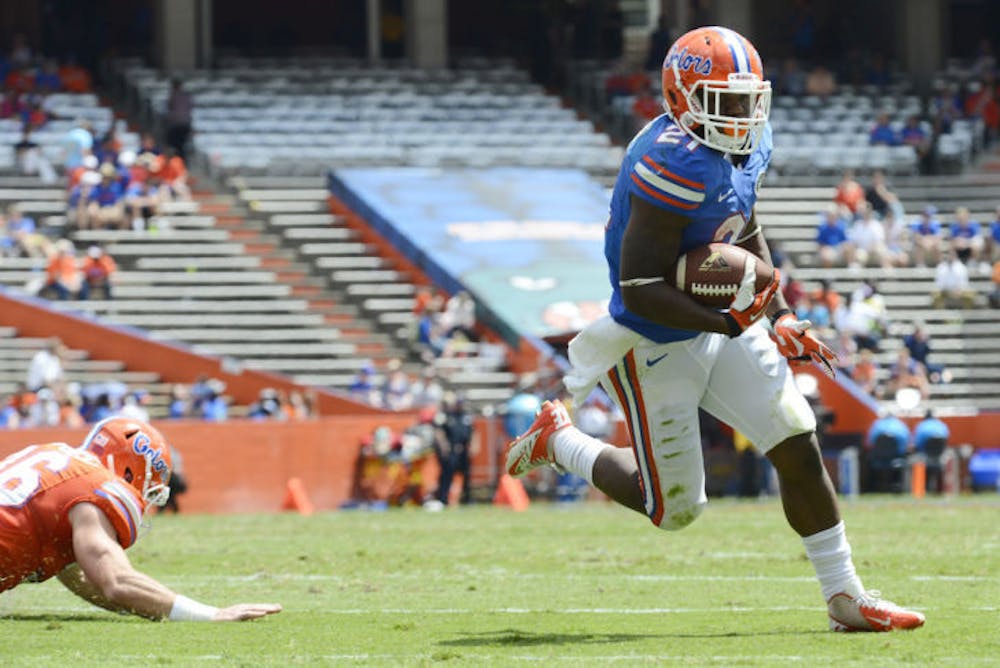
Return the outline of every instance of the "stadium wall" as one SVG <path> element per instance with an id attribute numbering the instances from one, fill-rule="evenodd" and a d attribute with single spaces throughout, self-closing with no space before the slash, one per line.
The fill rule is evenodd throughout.
<path id="1" fill-rule="evenodd" d="M 332 510 L 351 499 L 356 464 L 361 442 L 379 426 L 389 426 L 397 435 L 416 422 L 415 414 L 399 413 L 375 417 L 362 415 L 329 417 L 293 422 L 269 422 L 241 419 L 218 423 L 188 420 L 153 422 L 183 457 L 183 470 L 190 490 L 178 499 L 183 512 L 224 514 L 233 513 L 277 512 L 281 509 L 289 479 L 299 477 L 315 510 Z M 42 429 L 0 430 L 0 459 L 32 443 L 64 442 L 76 446 L 87 435 L 87 429 Z M 472 463 L 472 485 L 488 485 L 493 478 L 500 440 L 497 423 L 479 419 L 476 423 L 476 442 L 480 445 Z M 433 456 L 422 470 L 426 489 L 435 489 L 439 470 Z"/>
<path id="2" fill-rule="evenodd" d="M 165 382 L 192 382 L 200 375 L 218 378 L 227 384 L 226 394 L 240 404 L 250 404 L 258 398 L 260 390 L 269 387 L 286 391 L 307 389 L 279 375 L 245 369 L 235 369 L 223 359 L 197 354 L 183 347 L 151 339 L 141 330 L 125 326 L 111 326 L 75 314 L 49 309 L 44 300 L 17 296 L 7 292 L 0 292 L 0 325 L 15 327 L 19 336 L 38 337 L 59 337 L 67 346 L 88 351 L 93 359 L 118 360 L 124 362 L 129 370 L 158 372 Z M 384 411 L 322 388 L 308 388 L 316 397 L 318 411 L 322 414 L 380 414 Z M 252 339 L 252 332 L 248 332 L 248 339 Z"/>

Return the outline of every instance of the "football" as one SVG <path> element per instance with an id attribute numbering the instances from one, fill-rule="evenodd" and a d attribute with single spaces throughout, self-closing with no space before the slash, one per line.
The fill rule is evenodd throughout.
<path id="1" fill-rule="evenodd" d="M 769 263 L 739 246 L 722 243 L 711 243 L 690 250 L 678 258 L 673 278 L 675 286 L 700 303 L 715 308 L 725 308 L 729 306 L 736 293 L 743 278 L 747 262 L 753 260 L 756 277 L 755 288 L 759 292 L 771 282 L 774 270 Z"/>

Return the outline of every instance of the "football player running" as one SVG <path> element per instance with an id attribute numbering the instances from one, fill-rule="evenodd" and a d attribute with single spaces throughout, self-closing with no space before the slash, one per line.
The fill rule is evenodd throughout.
<path id="1" fill-rule="evenodd" d="M 506 468 L 514 477 L 551 463 L 581 476 L 622 505 L 648 515 L 656 527 L 678 531 L 695 520 L 707 504 L 698 417 L 700 407 L 748 437 L 777 469 L 785 517 L 802 539 L 827 603 L 830 629 L 841 631 L 884 631 L 920 627 L 925 617 L 882 599 L 878 592 L 866 591 L 855 571 L 832 483 L 826 473 L 815 436 L 816 418 L 797 388 L 789 365 L 815 363 L 832 375 L 833 353 L 810 333 L 808 321 L 798 321 L 778 291 L 778 271 L 772 283 L 755 294 L 751 271 L 728 309 L 719 311 L 699 304 L 664 280 L 680 254 L 713 241 L 737 244 L 770 263 L 769 249 L 754 212 L 757 195 L 772 153 L 771 130 L 768 122 L 771 90 L 755 47 L 741 35 L 725 27 L 702 27 L 682 35 L 667 52 L 662 69 L 662 89 L 666 113 L 652 120 L 629 144 L 613 192 L 604 245 L 612 286 L 610 315 L 586 327 L 569 345 L 571 368 L 564 380 L 578 406 L 599 383 L 623 411 L 633 447 L 623 450 L 585 435 L 571 423 L 567 410 L 559 401 L 545 403 L 532 426 L 507 447 Z"/>
<path id="2" fill-rule="evenodd" d="M 170 459 L 168 444 L 158 430 L 141 421 L 116 416 L 96 423 L 79 448 L 60 443 L 29 446 L 0 461 L 0 593 L 24 582 L 39 582 L 55 576 L 69 589 L 91 603 L 116 612 L 130 613 L 156 620 L 187 621 L 235 621 L 253 619 L 281 611 L 279 604 L 239 604 L 220 609 L 183 596 L 133 568 L 124 551 L 135 543 L 146 508 L 167 502 Z"/>

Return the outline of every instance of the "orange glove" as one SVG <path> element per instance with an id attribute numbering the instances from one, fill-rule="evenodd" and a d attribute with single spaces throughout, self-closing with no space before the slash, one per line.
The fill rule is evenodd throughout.
<path id="1" fill-rule="evenodd" d="M 749 260 L 746 264 L 743 280 L 728 310 L 722 312 L 729 326 L 729 337 L 736 337 L 761 318 L 778 289 L 780 280 L 780 271 L 775 267 L 771 282 L 759 292 L 755 292 L 755 283 L 756 277 L 754 260 Z"/>
<path id="2" fill-rule="evenodd" d="M 835 373 L 831 363 L 837 359 L 836 354 L 826 345 L 817 339 L 813 333 L 808 331 L 811 326 L 811 322 L 807 320 L 803 321 L 798 320 L 793 313 L 787 310 L 783 310 L 778 312 L 772 320 L 773 333 L 771 337 L 777 345 L 780 353 L 788 360 L 791 366 L 800 366 L 813 360 L 829 377 L 833 378 Z"/>

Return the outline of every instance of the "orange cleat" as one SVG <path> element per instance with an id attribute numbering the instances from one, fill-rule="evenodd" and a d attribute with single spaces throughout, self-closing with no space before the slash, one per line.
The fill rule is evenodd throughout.
<path id="1" fill-rule="evenodd" d="M 926 617 L 921 613 L 904 609 L 893 603 L 882 599 L 880 592 L 872 590 L 854 598 L 846 593 L 838 593 L 828 600 L 828 609 L 830 629 L 839 632 L 886 632 L 894 630 L 910 630 L 923 626 Z"/>
<path id="2" fill-rule="evenodd" d="M 506 454 L 506 469 L 511 476 L 519 477 L 543 465 L 556 465 L 549 438 L 558 431 L 571 425 L 571 421 L 567 409 L 559 400 L 544 402 L 532 425 L 526 432 L 509 443 Z"/>

